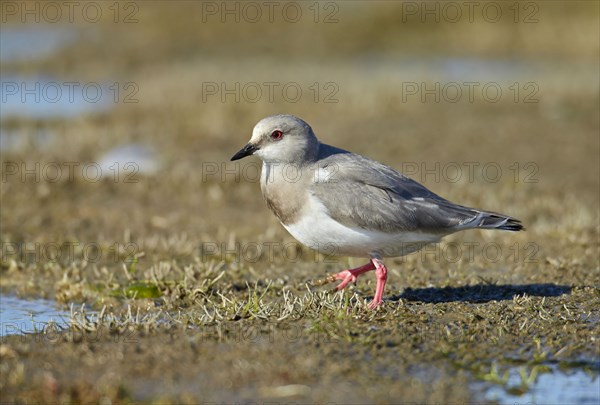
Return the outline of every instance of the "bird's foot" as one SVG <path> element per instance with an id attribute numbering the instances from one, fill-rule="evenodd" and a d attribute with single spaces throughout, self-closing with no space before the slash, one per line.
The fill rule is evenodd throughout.
<path id="1" fill-rule="evenodd" d="M 348 284 L 352 283 L 356 283 L 357 280 L 359 275 L 355 274 L 352 270 L 348 269 L 341 272 L 331 276 L 330 277 L 334 276 L 334 280 L 342 280 L 340 284 L 337 285 L 336 290 L 339 291 L 345 288 Z"/>
<path id="2" fill-rule="evenodd" d="M 334 282 L 337 280 L 344 280 L 335 288 L 341 289 L 351 282 L 356 282 L 357 276 L 352 273 L 350 269 L 333 274 L 332 274 L 323 279 L 316 280 L 313 284 L 319 286 L 330 283 Z M 344 286 L 340 288 L 341 284 Z"/>
<path id="3" fill-rule="evenodd" d="M 335 290 L 341 290 L 345 288 L 348 284 L 356 282 L 358 277 L 362 274 L 376 268 L 372 262 L 370 262 L 363 266 L 354 269 L 350 269 L 344 270 L 338 273 L 332 274 L 325 278 L 320 280 L 317 280 L 314 284 L 318 286 L 333 282 L 337 280 L 342 280 L 340 284 L 336 286 Z"/>
<path id="4" fill-rule="evenodd" d="M 336 286 L 335 290 L 339 291 L 343 289 L 350 283 L 355 283 L 360 275 L 371 270 L 375 270 L 376 278 L 377 281 L 375 294 L 369 306 L 370 309 L 374 309 L 383 302 L 383 294 L 387 278 L 387 268 L 380 259 L 373 258 L 368 264 L 357 268 L 344 270 L 338 273 L 332 274 L 325 278 L 314 282 L 314 285 L 318 286 L 333 282 L 337 280 L 342 280 L 341 283 Z"/>

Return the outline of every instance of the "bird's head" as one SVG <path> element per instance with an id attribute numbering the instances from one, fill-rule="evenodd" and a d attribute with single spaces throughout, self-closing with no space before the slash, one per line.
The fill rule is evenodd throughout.
<path id="1" fill-rule="evenodd" d="M 273 163 L 302 164 L 315 158 L 318 152 L 319 143 L 312 129 L 305 121 L 292 115 L 273 115 L 265 118 L 258 122 L 253 130 L 252 136 L 248 144 L 233 156 L 230 160 L 237 160 L 247 156 L 255 154 L 261 158 L 264 162 Z"/>

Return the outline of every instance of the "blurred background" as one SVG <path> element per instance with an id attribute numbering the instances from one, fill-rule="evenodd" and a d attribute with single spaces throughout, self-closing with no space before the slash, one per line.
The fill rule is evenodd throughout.
<path id="1" fill-rule="evenodd" d="M 277 113 L 296 114 L 310 123 L 321 140 L 372 157 L 412 176 L 453 201 L 505 212 L 524 219 L 529 228 L 537 228 L 535 221 L 550 221 L 543 208 L 555 202 L 566 216 L 587 208 L 595 216 L 598 202 L 598 4 L 594 2 L 484 2 L 476 6 L 441 2 L 278 2 L 274 4 L 234 2 L 82 2 L 69 7 L 56 3 L 3 1 L 1 47 L 2 91 L 1 119 L 2 167 L 2 236 L 11 240 L 122 240 L 125 228 L 133 235 L 185 233 L 224 241 L 229 233 L 252 235 L 266 230 L 285 235 L 265 206 L 256 183 L 257 161 L 227 162 L 249 137 L 253 126 L 261 117 Z"/>
<path id="2" fill-rule="evenodd" d="M 249 140 L 254 124 L 266 115 L 292 113 L 308 121 L 321 141 L 371 157 L 401 171 L 454 202 L 509 214 L 522 220 L 528 232 L 512 235 L 476 232 L 450 237 L 451 241 L 499 242 L 503 247 L 517 243 L 520 261 L 477 262 L 481 273 L 459 266 L 459 275 L 450 282 L 459 285 L 478 284 L 485 275 L 503 284 L 550 283 L 569 285 L 599 285 L 598 252 L 600 173 L 600 59 L 599 2 L 587 1 L 396 2 L 392 1 L 252 2 L 230 1 L 67 2 L 1 1 L 0 44 L 1 93 L 0 120 L 2 292 L 55 299 L 62 304 L 85 302 L 98 310 L 109 298 L 91 282 L 125 284 L 133 277 L 122 273 L 123 262 L 135 258 L 133 273 L 144 279 L 164 262 L 204 266 L 204 245 L 218 246 L 210 260 L 226 261 L 225 294 L 238 294 L 238 285 L 276 277 L 295 285 L 350 264 L 362 264 L 342 257 L 341 263 L 290 262 L 280 255 L 249 263 L 223 256 L 229 245 L 293 240 L 264 205 L 258 182 L 259 161 L 256 157 L 230 163 L 229 158 Z M 407 288 L 445 285 L 449 278 L 446 263 L 421 264 L 421 258 L 408 259 L 411 268 L 428 268 L 405 279 L 399 261 L 393 261 L 390 294 Z M 58 252 L 74 246 L 71 256 L 50 257 L 48 245 Z M 523 248 L 533 242 L 536 263 L 521 263 L 532 251 Z M 86 243 L 100 250 L 99 260 L 91 260 Z"/>

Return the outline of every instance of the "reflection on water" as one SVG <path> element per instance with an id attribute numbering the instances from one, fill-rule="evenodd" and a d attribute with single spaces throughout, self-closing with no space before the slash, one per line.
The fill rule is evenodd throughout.
<path id="1" fill-rule="evenodd" d="M 560 405 L 567 404 L 596 405 L 600 403 L 600 380 L 598 376 L 600 369 L 600 362 L 594 366 L 596 370 L 594 377 L 580 369 L 575 369 L 564 372 L 554 366 L 551 373 L 540 374 L 524 395 L 514 395 L 506 391 L 503 387 L 493 386 L 486 391 L 485 397 L 487 401 L 492 401 L 507 405 L 519 404 L 535 404 Z M 510 370 L 510 376 L 506 386 L 512 387 L 520 385 L 521 379 L 518 366 Z"/>
<path id="2" fill-rule="evenodd" d="M 54 301 L 45 299 L 24 299 L 9 295 L 4 295 L 0 294 L 0 336 L 29 333 L 36 331 L 44 331 L 49 322 L 53 321 L 59 326 L 66 327 L 70 316 L 70 311 L 60 310 Z"/>

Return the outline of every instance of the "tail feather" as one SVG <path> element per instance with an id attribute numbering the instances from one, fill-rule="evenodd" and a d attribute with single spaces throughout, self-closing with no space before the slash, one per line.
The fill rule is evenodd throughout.
<path id="1" fill-rule="evenodd" d="M 472 228 L 495 229 L 514 231 L 518 231 L 525 230 L 520 220 L 504 215 L 491 212 L 480 212 L 469 224 Z"/>

